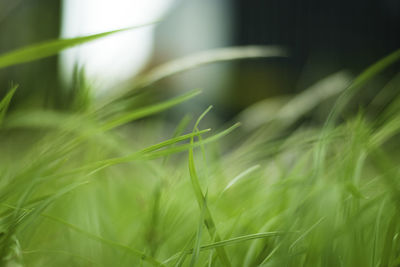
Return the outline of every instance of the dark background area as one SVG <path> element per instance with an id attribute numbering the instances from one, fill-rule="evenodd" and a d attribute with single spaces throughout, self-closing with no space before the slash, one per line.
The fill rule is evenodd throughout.
<path id="1" fill-rule="evenodd" d="M 290 52 L 290 59 L 240 61 L 235 63 L 230 84 L 232 94 L 223 107 L 233 114 L 261 99 L 276 95 L 299 92 L 330 73 L 346 68 L 356 74 L 380 58 L 400 47 L 400 0 L 332 1 L 304 0 L 272 0 L 256 1 L 232 0 L 233 45 L 281 45 L 287 47 Z M 61 3 L 56 0 L 0 0 L 0 54 L 22 46 L 58 37 L 60 25 Z M 4 95 L 12 81 L 21 85 L 16 98 L 17 103 L 29 104 L 50 107 L 61 107 L 65 100 L 57 80 L 57 56 L 38 61 L 0 70 L 0 95 Z M 398 64 L 387 73 L 388 77 L 399 68 Z"/>
<path id="2" fill-rule="evenodd" d="M 295 93 L 306 88 L 327 75 L 345 68 L 356 74 L 360 72 L 371 64 L 400 47 L 400 1 L 394 0 L 368 0 L 362 1 L 354 0 L 350 1 L 342 0 L 331 1 L 309 0 L 280 0 L 254 1 L 234 0 L 234 45 L 262 44 L 286 46 L 290 52 L 290 58 L 273 62 L 260 60 L 256 62 L 243 61 L 236 63 L 235 72 L 232 83 L 237 88 L 234 101 L 240 108 L 261 98 L 284 93 Z M 243 95 L 239 93 L 241 89 L 246 87 L 252 79 L 252 86 L 258 87 L 251 90 L 259 93 Z M 388 73 L 389 77 L 394 71 L 398 71 L 398 64 Z M 264 86 L 269 84 L 269 90 Z"/>
<path id="3" fill-rule="evenodd" d="M 0 53 L 4 53 L 17 48 L 47 40 L 58 38 L 60 26 L 60 1 L 56 0 L 0 0 Z M 10 87 L 10 83 L 15 83 L 19 85 L 18 90 L 12 105 L 20 104 L 26 106 L 34 106 L 57 107 L 62 101 L 57 78 L 57 57 L 51 57 L 42 60 L 20 65 L 10 67 L 0 70 L 0 96 L 4 95 Z"/>

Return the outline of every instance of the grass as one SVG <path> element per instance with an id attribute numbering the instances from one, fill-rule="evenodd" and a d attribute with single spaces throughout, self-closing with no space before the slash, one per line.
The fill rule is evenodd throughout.
<path id="1" fill-rule="evenodd" d="M 332 89 L 339 76 L 335 76 L 286 101 L 268 120 L 257 120 L 258 127 L 248 133 L 240 132 L 230 135 L 240 124 L 217 131 L 201 127 L 201 121 L 210 111 L 210 107 L 194 121 L 186 114 L 174 130 L 168 130 L 154 115 L 198 96 L 198 90 L 144 107 L 128 108 L 127 102 L 135 99 L 140 93 L 123 92 L 87 106 L 84 110 L 63 111 L 41 110 L 7 111 L 17 87 L 13 86 L 0 103 L 0 253 L 2 266 L 321 266 L 364 266 L 379 267 L 400 265 L 400 171 L 399 167 L 400 95 L 391 93 L 398 85 L 396 76 L 379 95 L 387 104 L 376 116 L 370 116 L 368 105 L 354 116 L 344 116 L 342 111 L 351 103 L 366 83 L 399 59 L 400 52 L 397 51 L 368 68 L 346 88 Z M 215 51 L 164 65 L 138 78 L 134 90 L 141 89 L 170 75 L 203 64 L 249 57 L 281 56 L 281 50 L 234 48 Z M 54 41 L 0 56 L 0 67 L 6 67 L 51 55 L 65 48 L 94 39 L 90 36 L 67 40 Z M 297 125 L 300 120 L 326 99 L 325 93 L 332 97 L 342 91 L 324 126 Z M 242 113 L 261 117 L 254 108 Z"/>

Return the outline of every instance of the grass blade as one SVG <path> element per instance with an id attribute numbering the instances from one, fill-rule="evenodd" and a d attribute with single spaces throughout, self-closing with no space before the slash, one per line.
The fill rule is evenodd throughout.
<path id="1" fill-rule="evenodd" d="M 189 249 L 191 245 L 191 244 L 195 238 L 195 233 L 191 238 L 186 244 L 184 247 L 184 250 L 183 250 L 178 254 L 168 259 L 163 262 L 165 264 L 174 259 L 177 258 L 176 264 L 173 266 L 178 267 L 179 267 L 183 265 L 184 262 L 186 257 L 188 254 L 185 253 L 186 250 L 190 250 Z"/>
<path id="2" fill-rule="evenodd" d="M 201 251 L 222 247 L 239 243 L 246 241 L 270 237 L 280 236 L 284 234 L 283 232 L 269 232 L 267 233 L 259 233 L 242 236 L 236 237 L 231 239 L 223 240 L 206 245 L 200 247 Z"/>
<path id="3" fill-rule="evenodd" d="M 6 95 L 0 102 L 0 125 L 2 124 L 3 120 L 8 109 L 8 107 L 15 92 L 18 87 L 18 85 L 14 85 Z"/>
<path id="4" fill-rule="evenodd" d="M 71 175 L 75 175 L 81 173 L 90 172 L 86 175 L 90 175 L 103 169 L 117 164 L 126 163 L 131 161 L 147 159 L 150 157 L 146 158 L 147 154 L 152 155 L 151 151 L 152 152 L 159 149 L 170 146 L 177 143 L 188 139 L 197 134 L 195 133 L 188 134 L 169 139 L 160 143 L 150 146 L 139 151 L 133 153 L 127 156 L 118 157 L 104 160 L 90 163 L 88 165 L 75 169 L 69 171 L 58 175 L 55 177 L 63 177 Z M 164 153 L 158 157 L 171 154 L 172 153 Z M 200 131 L 203 133 L 210 131 L 210 129 Z"/>
<path id="5" fill-rule="evenodd" d="M 241 47 L 233 47 L 221 48 L 204 51 L 188 56 L 165 63 L 153 69 L 132 81 L 129 81 L 129 84 L 134 84 L 133 87 L 130 87 L 130 91 L 121 91 L 117 92 L 113 95 L 109 95 L 97 108 L 101 108 L 117 99 L 119 99 L 128 94 L 133 90 L 146 87 L 168 77 L 205 65 L 220 62 L 244 59 L 259 58 L 282 57 L 286 57 L 287 53 L 284 49 L 274 46 L 243 46 Z"/>
<path id="6" fill-rule="evenodd" d="M 241 47 L 237 47 L 219 48 L 201 52 L 185 57 L 168 62 L 157 67 L 137 79 L 136 87 L 144 87 L 170 76 L 204 65 L 212 63 L 235 60 L 253 58 L 283 57 L 287 57 L 287 53 L 281 48 L 273 46 L 245 46 Z"/>
<path id="7" fill-rule="evenodd" d="M 338 115 L 342 110 L 354 94 L 364 85 L 371 79 L 388 67 L 396 62 L 400 60 L 400 48 L 392 53 L 382 59 L 381 59 L 372 65 L 355 78 L 351 85 L 342 93 L 336 102 L 334 107 L 328 117 L 325 123 L 325 127 L 330 124 L 335 120 Z"/>
<path id="8" fill-rule="evenodd" d="M 21 223 L 25 223 L 24 227 L 28 229 L 31 225 L 27 222 L 29 219 L 32 220 L 36 217 L 42 212 L 51 204 L 59 198 L 64 195 L 70 192 L 83 185 L 87 184 L 87 182 L 83 182 L 79 183 L 75 183 L 60 190 L 56 193 L 52 195 L 45 199 L 35 207 L 31 210 L 27 210 L 19 206 L 15 207 L 13 217 L 13 222 L 8 228 L 5 234 L 1 237 L 0 251 L 0 255 L 8 255 L 8 252 L 11 248 L 10 244 L 12 240 L 12 237 Z M 2 258 L 1 261 L 2 264 L 5 263 L 6 258 Z"/>
<path id="9" fill-rule="evenodd" d="M 369 67 L 360 74 L 354 80 L 342 93 L 338 98 L 335 103 L 325 122 L 320 135 L 320 140 L 314 154 L 314 168 L 316 172 L 314 176 L 317 176 L 319 171 L 323 171 L 325 167 L 325 161 L 326 149 L 325 145 L 328 138 L 328 134 L 332 128 L 335 121 L 340 113 L 345 107 L 355 94 L 370 80 L 385 69 L 399 60 L 400 60 L 400 48 L 392 53 L 382 59 L 381 59 Z"/>
<path id="10" fill-rule="evenodd" d="M 128 122 L 142 118 L 162 111 L 177 105 L 195 97 L 201 93 L 201 90 L 194 90 L 190 92 L 174 98 L 164 102 L 149 106 L 139 109 L 120 115 L 116 118 L 112 119 L 103 126 L 103 130 L 108 130 L 124 124 Z"/>
<path id="11" fill-rule="evenodd" d="M 197 262 L 200 251 L 201 243 L 202 232 L 203 228 L 203 224 L 205 216 L 205 212 L 207 203 L 206 199 L 208 198 L 206 196 L 204 199 L 199 222 L 198 227 L 195 243 L 193 250 L 192 258 L 190 264 L 191 267 L 195 266 Z"/>
<path id="12" fill-rule="evenodd" d="M 236 124 L 221 132 L 205 139 L 204 139 L 200 142 L 194 142 L 191 144 L 186 144 L 178 146 L 173 147 L 166 149 L 150 153 L 146 156 L 148 160 L 149 159 L 159 158 L 168 154 L 177 153 L 181 152 L 186 151 L 191 148 L 195 148 L 199 146 L 214 142 L 229 134 L 234 130 L 240 126 L 240 123 L 236 123 Z M 197 136 L 198 133 L 193 134 Z"/>
<path id="13" fill-rule="evenodd" d="M 255 171 L 260 168 L 260 165 L 255 165 L 247 169 L 239 174 L 229 182 L 227 186 L 225 187 L 221 193 L 222 194 L 231 187 L 235 184 L 240 180 L 246 177 L 251 173 Z"/>
<path id="14" fill-rule="evenodd" d="M 200 251 L 204 251 L 214 249 L 221 248 L 227 246 L 233 245 L 252 240 L 273 237 L 281 236 L 285 234 L 284 232 L 267 232 L 263 233 L 258 233 L 241 236 L 225 240 L 216 241 L 216 242 L 210 244 L 204 245 L 200 247 Z M 163 263 L 167 263 L 172 260 L 178 257 L 181 253 L 190 254 L 194 253 L 194 249 L 190 249 L 176 254 L 170 258 L 163 262 Z"/>
<path id="15" fill-rule="evenodd" d="M 244 122 L 244 128 L 250 130 L 271 123 L 277 124 L 272 127 L 274 131 L 283 130 L 291 125 L 309 113 L 324 101 L 339 94 L 347 88 L 351 80 L 351 77 L 347 72 L 341 71 L 328 76 L 314 84 L 300 93 L 288 99 L 284 97 L 270 98 L 260 101 L 247 108 L 239 114 L 240 121 Z M 271 114 L 266 117 L 265 114 Z"/>
<path id="16" fill-rule="evenodd" d="M 189 148 L 189 171 L 191 183 L 193 188 L 198 205 L 202 208 L 205 200 L 204 194 L 202 192 L 197 174 L 195 167 L 193 151 L 193 147 Z M 221 240 L 219 235 L 214 221 L 211 214 L 210 210 L 205 206 L 204 224 L 205 224 L 209 232 L 211 238 L 215 238 L 217 242 Z M 226 252 L 223 247 L 216 247 L 217 253 L 221 262 L 225 266 L 232 266 L 229 260 Z M 198 125 L 201 120 L 211 108 L 210 106 L 203 114 L 201 114 L 194 127 L 194 132 Z M 194 139 L 193 136 L 190 140 L 190 145 L 193 146 Z"/>
<path id="17" fill-rule="evenodd" d="M 174 138 L 179 136 L 183 134 L 185 130 L 192 118 L 191 117 L 191 116 L 186 114 L 181 120 L 175 130 L 172 137 Z M 169 159 L 169 155 L 166 155 L 163 160 L 163 167 L 167 163 Z M 172 148 L 175 145 L 171 145 Z"/>
<path id="18" fill-rule="evenodd" d="M 8 67 L 14 65 L 33 61 L 54 55 L 65 49 L 92 41 L 114 34 L 121 32 L 138 28 L 150 25 L 156 23 L 154 22 L 145 24 L 122 29 L 111 31 L 80 37 L 65 39 L 54 40 L 32 45 L 9 52 L 0 56 L 0 68 Z"/>

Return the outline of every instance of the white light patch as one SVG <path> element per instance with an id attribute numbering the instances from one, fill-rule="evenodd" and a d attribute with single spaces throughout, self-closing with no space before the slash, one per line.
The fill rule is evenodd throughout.
<path id="1" fill-rule="evenodd" d="M 153 42 L 153 26 L 146 27 L 115 34 L 75 48 L 69 49 L 61 54 L 60 66 L 61 80 L 68 85 L 72 79 L 73 71 L 75 66 L 84 68 L 87 78 L 94 86 L 97 94 L 139 72 L 146 62 L 151 54 Z M 114 30 L 147 23 L 160 19 L 171 4 L 173 0 L 78 0 L 63 0 L 63 16 L 61 34 L 62 38 L 70 38 Z"/>

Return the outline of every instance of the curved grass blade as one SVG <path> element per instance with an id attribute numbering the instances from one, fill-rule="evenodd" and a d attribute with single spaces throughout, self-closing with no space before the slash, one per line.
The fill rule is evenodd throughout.
<path id="1" fill-rule="evenodd" d="M 126 163 L 132 161 L 150 158 L 145 156 L 152 152 L 188 139 L 197 134 L 195 133 L 188 134 L 172 138 L 157 144 L 153 145 L 131 154 L 126 156 L 118 157 L 104 160 L 91 163 L 85 166 L 75 169 L 69 171 L 56 176 L 52 176 L 53 178 L 58 177 L 58 178 L 67 176 L 74 175 L 86 172 L 90 172 L 88 175 L 92 174 L 103 169 L 117 164 Z M 170 153 L 165 153 L 158 156 L 160 157 L 172 154 L 174 151 Z M 205 133 L 211 130 L 210 129 L 206 129 L 201 131 L 201 133 Z M 170 152 L 168 148 L 161 151 Z M 184 149 L 187 150 L 188 148 Z"/>
<path id="2" fill-rule="evenodd" d="M 18 85 L 14 85 L 9 91 L 6 95 L 0 102 L 0 126 L 2 123 L 4 118 L 7 111 L 8 107 L 15 92 L 18 87 Z"/>
<path id="3" fill-rule="evenodd" d="M 192 118 L 190 115 L 186 114 L 181 120 L 175 130 L 172 137 L 174 138 L 179 136 L 183 134 L 185 130 Z M 166 155 L 163 160 L 163 167 L 167 163 L 169 159 L 169 155 Z M 175 145 L 171 145 L 172 148 Z"/>
<path id="4" fill-rule="evenodd" d="M 37 205 L 34 209 L 28 210 L 25 209 L 20 206 L 14 207 L 13 218 L 13 223 L 9 225 L 8 229 L 2 238 L 0 246 L 0 255 L 7 255 L 11 247 L 10 242 L 12 241 L 12 237 L 17 230 L 21 223 L 24 222 L 26 227 L 31 226 L 26 222 L 28 218 L 32 220 L 35 215 L 37 216 L 47 208 L 51 204 L 56 200 L 62 196 L 70 192 L 83 185 L 87 184 L 87 182 L 78 183 L 72 184 L 60 190 L 55 194 L 50 196 Z M 5 259 L 1 258 L 1 263 L 4 263 Z"/>
<path id="5" fill-rule="evenodd" d="M 315 177 L 318 176 L 318 172 L 323 170 L 325 167 L 325 163 L 326 145 L 329 133 L 331 130 L 335 121 L 340 113 L 345 107 L 354 95 L 370 80 L 385 69 L 396 62 L 400 60 L 400 48 L 392 53 L 382 59 L 381 59 L 369 67 L 360 74 L 354 80 L 341 94 L 336 101 L 334 105 L 325 122 L 320 135 L 320 140 L 317 145 L 314 155 L 314 169 L 316 170 Z"/>
<path id="6" fill-rule="evenodd" d="M 153 194 L 154 202 L 153 200 L 151 215 L 149 224 L 146 235 L 147 245 L 149 248 L 149 252 L 151 256 L 155 255 L 159 248 L 160 240 L 158 236 L 157 226 L 159 225 L 160 220 L 160 215 L 161 195 L 164 190 L 164 185 L 165 181 L 169 179 L 167 172 L 161 176 L 159 181 L 158 181 Z M 187 113 L 181 120 L 178 124 L 173 133 L 172 138 L 175 138 L 183 135 L 185 130 L 191 119 L 191 115 L 190 117 Z M 170 155 L 166 155 L 163 159 L 162 166 L 166 166 Z M 186 249 L 190 247 L 190 243 L 188 243 Z M 169 145 L 173 146 L 177 143 Z M 177 261 L 180 262 L 183 264 L 183 261 Z"/>
<path id="7" fill-rule="evenodd" d="M 107 32 L 80 37 L 65 39 L 54 40 L 32 45 L 9 52 L 0 56 L 0 68 L 8 67 L 14 65 L 29 62 L 36 60 L 54 55 L 65 49 L 99 39 L 113 34 L 138 28 L 150 25 L 157 22 L 152 22 L 145 24 L 131 27 Z"/>
<path id="8" fill-rule="evenodd" d="M 222 194 L 231 187 L 235 184 L 240 180 L 246 177 L 251 173 L 252 173 L 260 168 L 260 165 L 255 165 L 247 169 L 239 174 L 229 182 L 227 186 L 225 187 L 221 193 Z"/>
<path id="9" fill-rule="evenodd" d="M 39 204 L 35 207 L 33 207 L 32 211 L 27 214 L 27 218 L 32 218 L 32 220 L 35 215 L 37 216 L 46 210 L 47 207 L 61 197 L 74 190 L 89 183 L 88 181 L 83 181 L 85 182 L 80 182 L 71 184 L 61 189 L 57 192 L 55 194 L 51 195 L 46 198 Z M 17 211 L 21 209 L 22 208 L 17 206 Z M 27 227 L 29 227 L 28 224 Z"/>
<path id="10" fill-rule="evenodd" d="M 141 160 L 149 160 L 158 158 L 170 155 L 189 150 L 191 148 L 195 148 L 199 146 L 214 142 L 223 137 L 227 135 L 235 129 L 241 125 L 238 123 L 219 133 L 205 139 L 200 142 L 195 142 L 192 144 L 186 144 L 172 147 L 164 149 L 160 149 L 164 147 L 170 146 L 176 143 L 190 138 L 199 134 L 205 133 L 211 130 L 209 129 L 202 130 L 196 133 L 187 134 L 179 137 L 173 138 L 133 153 L 131 155 L 115 158 L 93 163 L 88 166 L 83 167 L 64 174 L 60 175 L 60 177 L 67 175 L 75 174 L 79 173 L 83 171 L 87 171 L 91 170 L 91 174 L 107 167 L 118 164 Z"/>
<path id="11" fill-rule="evenodd" d="M 198 134 L 197 137 L 200 144 L 200 148 L 202 153 L 203 161 L 204 163 L 203 168 L 205 172 L 204 172 L 206 176 L 209 176 L 208 170 L 207 166 L 208 166 L 206 154 L 205 150 L 205 146 L 203 142 L 203 139 L 201 134 Z M 198 124 L 202 119 L 202 117 L 199 117 L 193 130 L 194 131 L 197 133 L 199 132 L 198 125 Z M 205 116 L 213 107 L 211 104 L 202 115 Z"/>
<path id="12" fill-rule="evenodd" d="M 195 266 L 198 260 L 199 252 L 200 254 L 201 241 L 203 226 L 203 224 L 205 216 L 205 212 L 207 203 L 206 198 L 207 200 L 207 196 L 205 196 L 201 210 L 200 220 L 199 221 L 197 233 L 195 243 L 193 250 L 190 266 L 191 267 Z"/>
<path id="13" fill-rule="evenodd" d="M 198 205 L 202 208 L 205 200 L 204 194 L 202 192 L 201 188 L 195 167 L 194 158 L 193 146 L 194 142 L 194 138 L 191 136 L 190 143 L 191 146 L 189 150 L 189 171 L 191 183 L 193 188 Z M 210 210 L 204 205 L 205 213 L 204 218 L 204 222 L 209 232 L 211 238 L 215 238 L 216 242 L 221 240 L 217 230 L 216 225 L 212 217 Z M 229 259 L 226 252 L 223 247 L 216 248 L 219 258 L 224 266 L 231 266 Z M 194 129 L 193 127 L 193 132 L 195 132 L 201 120 L 211 108 L 211 105 L 206 111 L 202 113 L 195 124 Z"/>
<path id="14" fill-rule="evenodd" d="M 225 240 L 216 241 L 216 242 L 210 244 L 204 245 L 200 247 L 200 251 L 204 251 L 228 246 L 233 245 L 247 241 L 258 239 L 281 236 L 285 234 L 285 232 L 267 232 L 263 233 L 258 233 L 241 236 Z M 165 264 L 176 258 L 183 253 L 188 254 L 192 254 L 195 250 L 191 249 L 176 254 L 163 262 Z"/>
<path id="15" fill-rule="evenodd" d="M 280 236 L 284 234 L 283 232 L 270 232 L 266 233 L 259 233 L 242 236 L 236 237 L 231 239 L 223 240 L 216 242 L 207 245 L 201 246 L 200 250 L 202 251 L 212 249 L 219 247 L 224 247 L 230 245 L 236 244 L 242 242 L 257 239 L 271 237 Z M 189 252 L 192 253 L 192 252 L 193 251 Z"/>
<path id="16" fill-rule="evenodd" d="M 170 155 L 189 150 L 191 148 L 195 148 L 199 146 L 214 142 L 227 135 L 235 129 L 241 125 L 238 123 L 219 133 L 205 139 L 200 142 L 195 142 L 192 144 L 186 144 L 162 149 L 163 147 L 167 147 L 172 145 L 176 143 L 190 138 L 199 134 L 205 133 L 211 130 L 210 129 L 202 130 L 197 133 L 192 133 L 181 136 L 164 141 L 158 144 L 154 145 L 133 153 L 127 156 L 115 158 L 93 163 L 88 166 L 80 168 L 64 174 L 59 176 L 63 176 L 72 174 L 76 174 L 82 171 L 86 171 L 91 170 L 94 172 L 113 165 L 139 160 L 149 160 L 158 158 Z"/>
<path id="17" fill-rule="evenodd" d="M 289 248 L 290 251 L 303 239 L 314 229 L 326 218 L 324 217 L 322 218 L 321 218 L 315 223 L 311 226 L 291 244 Z"/>
<path id="18" fill-rule="evenodd" d="M 157 113 L 177 105 L 195 97 L 201 93 L 201 90 L 194 90 L 185 94 L 157 104 L 149 106 L 129 112 L 122 114 L 106 123 L 102 128 L 105 131 L 111 129 L 129 122 L 135 120 Z"/>
<path id="19" fill-rule="evenodd" d="M 258 58 L 283 57 L 287 57 L 287 52 L 282 48 L 274 46 L 243 46 L 241 47 L 230 47 L 214 49 L 200 52 L 178 59 L 165 63 L 136 78 L 132 81 L 128 81 L 129 85 L 133 84 L 133 88 L 129 86 L 129 91 L 124 90 L 118 91 L 112 95 L 108 95 L 106 99 L 96 107 L 99 109 L 112 102 L 125 96 L 134 90 L 146 87 L 155 83 L 161 80 L 179 73 L 187 71 L 198 67 L 204 65 L 220 62 L 236 60 Z"/>
<path id="20" fill-rule="evenodd" d="M 189 241 L 185 244 L 184 249 L 179 253 L 167 260 L 163 262 L 165 264 L 171 260 L 177 258 L 177 260 L 174 266 L 177 267 L 181 267 L 183 264 L 188 254 L 185 253 L 186 250 L 190 250 L 189 249 L 194 240 L 196 236 L 196 234 L 194 234 Z"/>
<path id="21" fill-rule="evenodd" d="M 242 47 L 231 47 L 214 49 L 201 52 L 185 57 L 168 62 L 157 67 L 137 79 L 136 87 L 145 87 L 167 77 L 204 65 L 212 63 L 244 59 L 255 58 L 284 57 L 288 56 L 284 49 L 274 46 L 244 46 Z"/>
<path id="22" fill-rule="evenodd" d="M 266 255 L 268 256 L 264 258 L 264 259 L 259 266 L 262 267 L 260 266 L 265 266 L 265 265 L 272 257 L 278 250 L 280 248 L 281 244 L 277 245 L 269 254 L 270 255 Z"/>
<path id="23" fill-rule="evenodd" d="M 325 123 L 325 128 L 332 123 L 345 106 L 350 100 L 353 95 L 364 85 L 371 79 L 388 67 L 396 62 L 400 60 L 400 48 L 392 53 L 382 59 L 381 59 L 369 67 L 360 74 L 354 80 L 350 85 L 340 96 L 336 102 L 334 107 L 330 113 Z"/>
<path id="24" fill-rule="evenodd" d="M 286 97 L 269 98 L 256 103 L 247 108 L 239 114 L 240 120 L 244 122 L 244 128 L 254 129 L 266 124 L 275 122 L 277 126 L 271 127 L 275 131 L 287 128 L 304 116 L 309 113 L 325 100 L 330 98 L 339 94 L 347 88 L 351 80 L 351 77 L 347 72 L 341 71 L 328 76 L 314 84 L 300 93 L 290 98 Z"/>
<path id="25" fill-rule="evenodd" d="M 399 133 L 400 127 L 400 116 L 396 114 L 395 114 L 385 122 L 385 124 L 374 133 L 371 138 L 371 146 L 378 147 L 385 143 L 388 140 L 394 136 Z"/>
<path id="26" fill-rule="evenodd" d="M 55 178 L 61 178 L 84 173 L 88 176 L 93 174 L 105 168 L 115 165 L 129 162 L 133 161 L 144 160 L 150 160 L 185 151 L 189 149 L 213 142 L 225 136 L 241 125 L 238 123 L 219 133 L 205 139 L 201 142 L 195 142 L 192 144 L 186 144 L 168 148 L 164 149 L 161 148 L 167 147 L 190 138 L 199 134 L 205 133 L 211 130 L 210 129 L 202 130 L 196 133 L 192 133 L 173 138 L 151 146 L 141 150 L 133 153 L 127 156 L 118 157 L 92 163 L 60 174 L 43 177 L 40 179 Z"/>
<path id="27" fill-rule="evenodd" d="M 153 159 L 161 157 L 168 154 L 177 153 L 181 152 L 186 151 L 191 148 L 195 148 L 199 146 L 214 142 L 227 135 L 237 128 L 241 125 L 240 123 L 236 123 L 236 124 L 221 132 L 205 139 L 204 139 L 200 142 L 193 142 L 193 144 L 188 144 L 177 146 L 162 150 L 153 152 L 146 156 L 148 160 L 149 159 Z M 199 133 L 195 133 L 196 136 Z"/>

